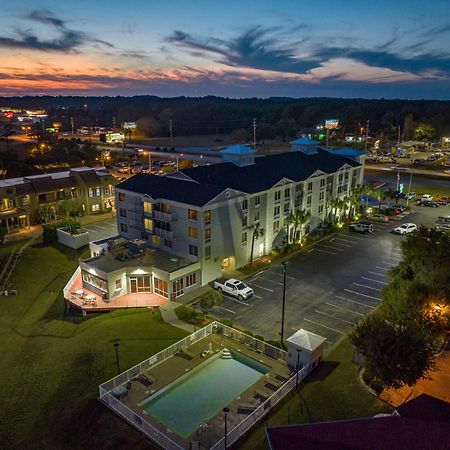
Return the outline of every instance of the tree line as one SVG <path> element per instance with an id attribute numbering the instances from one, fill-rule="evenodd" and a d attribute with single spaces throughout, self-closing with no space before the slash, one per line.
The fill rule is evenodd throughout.
<path id="1" fill-rule="evenodd" d="M 77 126 L 120 126 L 121 122 L 136 121 L 142 134 L 149 136 L 169 136 L 171 127 L 174 135 L 227 134 L 235 130 L 245 130 L 251 133 L 254 117 L 257 122 L 257 139 L 288 139 L 298 134 L 301 129 L 313 129 L 327 119 L 340 119 L 340 133 L 351 132 L 359 132 L 366 127 L 368 120 L 370 133 L 373 137 L 381 134 L 384 139 L 397 139 L 399 126 L 402 139 L 413 139 L 420 123 L 430 125 L 434 131 L 434 138 L 450 132 L 450 102 L 429 100 L 384 100 L 325 98 L 266 98 L 233 99 L 209 96 L 196 98 L 190 97 L 163 98 L 152 96 L 115 97 L 55 97 L 45 96 L 41 97 L 22 97 L 0 98 L 0 105 L 27 108 L 46 108 L 52 119 L 61 121 L 65 130 L 71 130 L 71 117 Z"/>

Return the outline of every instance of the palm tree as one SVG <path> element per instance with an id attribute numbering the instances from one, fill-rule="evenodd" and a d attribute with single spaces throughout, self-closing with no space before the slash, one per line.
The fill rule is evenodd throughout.
<path id="1" fill-rule="evenodd" d="M 250 263 L 254 262 L 253 261 L 253 257 L 255 240 L 256 240 L 261 237 L 264 236 L 265 230 L 260 226 L 259 221 L 257 224 L 251 225 L 247 227 L 248 230 L 252 230 L 252 241 L 251 248 Z"/>
<path id="2" fill-rule="evenodd" d="M 382 201 L 386 200 L 387 196 L 387 192 L 380 188 L 376 190 L 376 194 L 378 199 L 378 211 L 380 214 Z"/>
<path id="3" fill-rule="evenodd" d="M 298 241 L 302 242 L 301 241 L 303 225 L 308 221 L 311 215 L 310 212 L 306 212 L 305 210 L 296 209 L 290 213 L 286 220 L 287 224 L 287 237 L 288 243 L 294 243 L 297 239 L 297 234 L 299 234 Z M 292 229 L 289 228 L 289 225 L 291 225 Z"/>
<path id="4" fill-rule="evenodd" d="M 330 207 L 332 208 L 333 214 L 333 223 L 336 223 L 338 214 L 337 213 L 346 206 L 346 202 L 342 199 L 338 197 L 331 200 L 330 201 Z"/>

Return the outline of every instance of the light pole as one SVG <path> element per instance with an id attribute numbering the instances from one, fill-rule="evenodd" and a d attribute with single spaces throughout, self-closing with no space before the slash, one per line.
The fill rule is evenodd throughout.
<path id="1" fill-rule="evenodd" d="M 192 305 L 194 309 L 194 332 L 196 332 L 196 310 L 197 302 L 194 302 Z"/>
<path id="2" fill-rule="evenodd" d="M 282 310 L 281 331 L 281 344 L 283 348 L 284 346 L 284 324 L 285 310 L 286 290 L 286 282 L 287 262 L 282 262 L 283 268 L 284 266 L 283 279 L 283 289 L 282 306 Z"/>
<path id="3" fill-rule="evenodd" d="M 230 411 L 228 407 L 224 407 L 226 408 L 223 408 L 224 416 L 224 449 L 227 450 L 227 415 L 229 412 Z"/>
<path id="4" fill-rule="evenodd" d="M 149 171 L 151 175 L 152 172 L 152 166 L 151 153 L 149 150 L 148 154 L 149 162 Z"/>
<path id="5" fill-rule="evenodd" d="M 118 373 L 119 375 L 120 373 L 119 356 L 118 351 L 119 343 L 114 343 L 115 350 L 116 356 L 116 361 Z"/>
<path id="6" fill-rule="evenodd" d="M 296 374 L 296 388 L 298 393 L 298 379 L 299 375 L 300 361 L 300 353 L 302 350 L 298 348 L 297 349 L 297 357 Z"/>

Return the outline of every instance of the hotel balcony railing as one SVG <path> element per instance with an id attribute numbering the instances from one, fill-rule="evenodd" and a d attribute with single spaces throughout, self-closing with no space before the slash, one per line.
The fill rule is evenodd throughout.
<path id="1" fill-rule="evenodd" d="M 158 211 L 153 211 L 153 217 L 158 220 L 161 220 L 167 222 L 172 222 L 177 220 L 176 214 L 170 213 L 166 213 Z"/>
<path id="2" fill-rule="evenodd" d="M 170 231 L 164 230 L 160 228 L 155 227 L 154 230 L 154 234 L 160 236 L 164 238 L 171 239 L 171 240 L 176 239 L 177 235 L 178 234 L 174 231 Z"/>

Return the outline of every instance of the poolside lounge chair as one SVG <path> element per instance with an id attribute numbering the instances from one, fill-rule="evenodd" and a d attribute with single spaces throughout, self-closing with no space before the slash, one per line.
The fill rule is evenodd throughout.
<path id="1" fill-rule="evenodd" d="M 157 380 L 150 372 L 150 370 L 148 370 L 147 373 L 146 377 L 153 385 Z"/>
<path id="2" fill-rule="evenodd" d="M 281 387 L 280 385 L 276 385 L 270 382 L 265 382 L 265 387 L 266 387 L 271 390 L 275 392 Z"/>
<path id="3" fill-rule="evenodd" d="M 153 383 L 143 374 L 141 374 L 136 377 L 135 378 L 136 382 L 137 381 L 146 387 L 148 387 Z"/>
<path id="4" fill-rule="evenodd" d="M 276 380 L 283 382 L 281 383 L 286 383 L 288 380 L 289 379 L 279 374 L 276 374 L 275 379 L 276 377 Z"/>
<path id="5" fill-rule="evenodd" d="M 261 403 L 265 402 L 268 398 L 267 396 L 260 392 L 256 391 L 255 395 L 252 397 L 254 398 Z"/>
<path id="6" fill-rule="evenodd" d="M 190 360 L 194 358 L 195 356 L 193 353 L 188 350 L 186 346 L 181 346 L 180 349 L 179 353 L 184 357 Z"/>
<path id="7" fill-rule="evenodd" d="M 240 414 L 245 415 L 249 415 L 255 411 L 257 407 L 257 405 L 247 404 L 243 404 L 238 406 L 237 413 Z"/>

